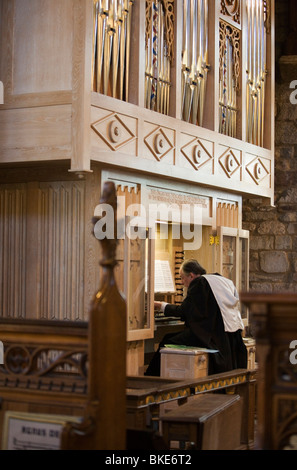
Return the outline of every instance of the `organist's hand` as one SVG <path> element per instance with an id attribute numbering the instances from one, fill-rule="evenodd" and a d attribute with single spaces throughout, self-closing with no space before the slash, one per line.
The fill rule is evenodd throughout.
<path id="1" fill-rule="evenodd" d="M 161 308 L 162 303 L 157 301 L 154 301 L 154 309 L 156 310 L 160 310 Z"/>

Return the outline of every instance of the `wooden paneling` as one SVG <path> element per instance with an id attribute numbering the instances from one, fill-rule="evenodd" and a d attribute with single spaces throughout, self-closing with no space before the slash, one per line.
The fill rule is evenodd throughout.
<path id="1" fill-rule="evenodd" d="M 72 54 L 73 32 L 73 0 L 32 0 L 28 2 L 21 0 L 14 0 L 14 21 L 13 68 L 13 94 L 36 93 L 64 90 L 70 90 L 72 86 Z"/>
<path id="2" fill-rule="evenodd" d="M 38 211 L 39 217 L 38 226 L 39 252 L 40 279 L 39 284 L 40 288 L 38 297 L 40 318 L 57 319 L 80 320 L 83 310 L 83 265 L 84 243 L 83 217 L 84 209 L 84 182 L 71 183 L 42 183 L 38 195 Z"/>
<path id="3" fill-rule="evenodd" d="M 25 274 L 26 262 L 26 211 L 27 197 L 25 185 L 3 185 L 0 189 L 0 238 L 1 242 L 0 247 L 0 304 L 1 316 L 25 318 L 25 300 L 26 278 Z"/>
<path id="4" fill-rule="evenodd" d="M 0 189 L 0 229 L 1 233 L 0 256 L 1 265 L 0 274 L 2 287 L 0 293 L 1 317 L 8 317 L 82 320 L 84 313 L 84 235 L 85 185 L 83 181 L 72 182 L 31 183 L 19 185 L 2 185 Z"/>
<path id="5" fill-rule="evenodd" d="M 1 162 L 10 162 L 11 160 L 20 161 L 26 160 L 31 161 L 36 159 L 41 160 L 52 160 L 71 157 L 71 106 L 67 105 L 60 106 L 39 107 L 0 111 L 0 145 L 4 150 L 1 155 Z"/>
<path id="6" fill-rule="evenodd" d="M 202 185 L 206 185 L 243 194 L 255 194 L 273 198 L 273 156 L 269 150 L 199 127 L 156 113 L 153 121 L 151 111 L 146 109 L 105 96 L 94 93 L 92 95 L 91 152 L 93 160 L 127 168 L 134 169 L 170 177 L 174 180 L 182 180 Z M 110 132 L 111 127 L 115 121 L 119 131 L 116 143 Z"/>

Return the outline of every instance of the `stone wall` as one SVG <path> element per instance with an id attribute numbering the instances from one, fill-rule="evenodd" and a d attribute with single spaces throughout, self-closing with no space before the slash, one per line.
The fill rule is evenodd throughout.
<path id="1" fill-rule="evenodd" d="M 276 87 L 275 144 L 275 206 L 271 207 L 270 202 L 261 198 L 250 199 L 244 200 L 243 211 L 243 228 L 250 230 L 250 289 L 255 291 L 270 292 L 277 292 L 284 291 L 297 292 L 297 137 L 297 104 L 291 104 L 290 97 L 293 91 L 290 87 L 291 80 L 297 80 L 297 56 L 285 56 L 286 42 L 289 32 L 289 0 L 276 0 Z"/>

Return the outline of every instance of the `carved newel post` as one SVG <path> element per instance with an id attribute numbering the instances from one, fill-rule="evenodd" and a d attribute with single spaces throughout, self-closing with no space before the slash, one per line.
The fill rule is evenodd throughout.
<path id="1" fill-rule="evenodd" d="M 117 287 L 114 276 L 114 268 L 116 264 L 116 249 L 117 243 L 116 236 L 100 240 L 102 248 L 102 257 L 100 263 L 103 272 L 100 289 L 95 295 L 91 304 L 89 319 L 88 401 L 84 420 L 80 425 L 67 424 L 62 435 L 62 448 L 105 450 L 124 450 L 126 446 L 126 304 Z M 104 185 L 102 197 L 100 203 L 113 208 L 113 220 L 107 221 L 113 224 L 114 231 L 116 235 L 116 208 L 117 201 L 114 183 L 109 182 Z"/>

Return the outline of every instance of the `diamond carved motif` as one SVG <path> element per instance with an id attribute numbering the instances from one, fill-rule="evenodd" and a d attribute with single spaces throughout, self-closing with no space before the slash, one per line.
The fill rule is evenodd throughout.
<path id="1" fill-rule="evenodd" d="M 229 148 L 228 150 L 223 153 L 219 159 L 219 162 L 224 171 L 229 178 L 231 178 L 234 173 L 241 167 L 241 163 L 240 162 L 232 150 Z"/>
<path id="2" fill-rule="evenodd" d="M 264 164 L 262 160 L 258 157 L 256 159 L 251 162 L 247 165 L 246 170 L 257 185 L 258 185 L 269 175 L 269 171 Z"/>
<path id="3" fill-rule="evenodd" d="M 174 146 L 170 139 L 166 134 L 163 128 L 157 127 L 156 129 L 144 138 L 144 142 L 151 152 L 157 161 L 161 161 L 167 153 L 174 148 Z"/>
<path id="4" fill-rule="evenodd" d="M 181 148 L 181 152 L 193 167 L 196 171 L 208 162 L 212 160 L 212 156 L 209 152 L 204 146 L 199 139 L 194 139 L 183 147 Z"/>
<path id="5" fill-rule="evenodd" d="M 133 133 L 125 124 L 121 118 L 117 114 L 113 113 L 112 114 L 92 124 L 91 127 L 114 152 L 128 143 L 136 139 L 136 137 Z"/>

